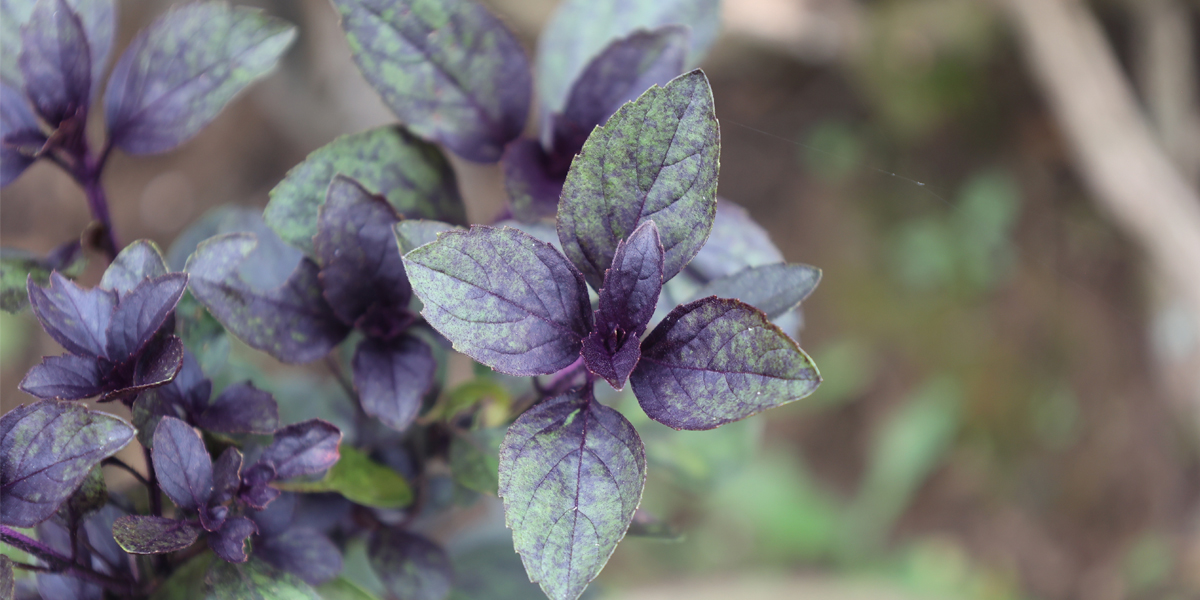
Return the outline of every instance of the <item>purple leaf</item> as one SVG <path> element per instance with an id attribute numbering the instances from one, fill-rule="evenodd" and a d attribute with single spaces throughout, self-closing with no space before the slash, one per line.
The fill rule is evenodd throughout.
<path id="1" fill-rule="evenodd" d="M 265 508 L 281 495 L 281 491 L 265 484 L 250 487 L 244 490 L 239 493 L 239 498 L 251 507 L 261 510 Z"/>
<path id="2" fill-rule="evenodd" d="M 452 231 L 439 235 L 436 241 L 411 251 L 404 258 L 413 288 L 424 304 L 422 314 L 431 325 L 454 343 L 454 348 L 501 372 L 521 376 L 552 374 L 578 359 L 581 340 L 591 329 L 591 312 L 585 284 L 579 272 L 553 247 L 515 229 L 474 226 L 467 232 Z"/>
<path id="3" fill-rule="evenodd" d="M 646 220 L 655 220 L 665 252 L 663 279 L 664 283 L 684 268 L 705 242 L 714 221 L 720 144 L 711 91 L 707 78 L 699 70 L 675 78 L 663 88 L 653 87 L 632 103 L 625 105 L 590 136 L 568 173 L 559 206 L 557 228 L 564 252 L 581 271 L 594 288 L 599 288 L 619 242 Z"/>
<path id="4" fill-rule="evenodd" d="M 654 221 L 645 221 L 629 238 L 618 243 L 612 266 L 605 274 L 604 283 L 600 290 L 598 308 L 595 314 L 595 330 L 583 341 L 582 354 L 588 368 L 591 372 L 604 378 L 616 389 L 620 390 L 638 362 L 640 338 L 654 312 L 662 286 L 663 262 L 663 250 Z"/>
<path id="5" fill-rule="evenodd" d="M 138 441 L 148 448 L 153 448 L 153 434 L 160 419 L 164 416 L 172 416 L 189 422 L 206 407 L 211 394 L 212 382 L 205 377 L 194 355 L 184 350 L 180 369 L 174 378 L 167 384 L 140 392 L 132 406 L 133 421 L 138 430 Z"/>
<path id="6" fill-rule="evenodd" d="M 72 354 L 94 357 L 104 356 L 107 339 L 107 330 L 117 303 L 117 293 L 97 288 L 85 290 L 56 272 L 50 276 L 50 284 L 44 288 L 30 282 L 28 287 L 31 304 L 34 313 L 48 334 Z"/>
<path id="7" fill-rule="evenodd" d="M 800 304 L 815 288 L 821 279 L 821 270 L 807 265 L 799 264 L 778 263 L 757 267 L 749 267 L 733 274 L 711 281 L 694 294 L 695 299 L 713 296 L 738 299 L 764 312 L 770 320 L 780 317 Z"/>
<path id="8" fill-rule="evenodd" d="M 507 524 L 513 531 L 514 547 L 521 556 L 531 581 L 539 582 L 546 595 L 555 600 L 575 600 L 601 570 L 629 526 L 641 498 L 645 480 L 646 461 L 643 444 L 631 424 L 616 411 L 596 402 L 589 387 L 544 401 L 523 414 L 512 425 L 500 449 L 499 494 L 504 500 Z"/>
<path id="9" fill-rule="evenodd" d="M 304 258 L 282 287 L 264 291 L 255 290 L 237 275 L 237 268 L 255 246 L 255 237 L 249 234 L 235 233 L 215 237 L 201 243 L 184 268 L 190 274 L 189 287 L 193 294 L 228 330 L 250 346 L 263 351 L 282 361 L 290 363 L 305 363 L 321 358 L 347 335 L 349 329 L 337 317 L 322 295 L 318 279 L 318 266 Z"/>
<path id="10" fill-rule="evenodd" d="M 771 240 L 768 232 L 751 218 L 744 207 L 734 202 L 719 197 L 716 215 L 710 237 L 689 265 L 689 271 L 695 270 L 707 281 L 730 275 L 749 267 L 783 262 L 783 255 Z"/>
<path id="11" fill-rule="evenodd" d="M 203 529 L 186 521 L 152 516 L 131 515 L 118 518 L 114 523 L 112 529 L 114 537 L 123 550 L 132 554 L 160 554 L 182 550 L 192 545 L 198 538 Z"/>
<path id="12" fill-rule="evenodd" d="M 115 520 L 125 515 L 124 511 L 112 504 L 108 504 L 84 522 L 84 532 L 87 538 L 88 546 L 100 560 L 93 560 L 93 567 L 100 572 L 114 575 L 127 574 L 132 574 L 130 558 L 115 540 L 113 533 L 113 525 Z"/>
<path id="13" fill-rule="evenodd" d="M 202 429 L 224 433 L 247 433 L 270 434 L 278 428 L 279 420 L 277 403 L 270 393 L 257 389 L 250 382 L 228 386 L 196 419 L 196 425 Z"/>
<path id="14" fill-rule="evenodd" d="M 35 116 L 30 109 L 23 93 L 12 87 L 6 82 L 0 81 L 0 188 L 16 180 L 25 169 L 36 160 L 33 155 L 42 147 L 46 139 Z"/>
<path id="15" fill-rule="evenodd" d="M 156 428 L 153 438 L 153 463 L 162 491 L 179 507 L 185 509 L 199 509 L 207 503 L 213 492 L 213 465 L 202 438 L 190 425 L 176 418 L 167 416 L 163 417 Z"/>
<path id="16" fill-rule="evenodd" d="M 63 574 L 38 573 L 36 578 L 39 597 L 44 598 L 79 600 L 102 600 L 104 593 L 103 588 L 78 578 Z M 36 531 L 38 539 L 44 544 L 62 555 L 73 556 L 85 564 L 91 561 L 90 552 L 82 539 L 76 539 L 76 546 L 72 549 L 72 537 L 69 529 L 51 519 L 38 525 Z"/>
<path id="17" fill-rule="evenodd" d="M 92 68 L 91 87 L 93 97 L 98 92 L 112 46 L 115 29 L 115 13 L 114 0 L 67 0 L 67 4 L 79 17 L 86 35 Z M 0 4 L 4 15 L 0 19 L 0 77 L 15 87 L 23 87 L 23 78 L 18 64 L 21 51 L 21 28 L 31 20 L 36 4 L 35 0 L 3 0 Z"/>
<path id="18" fill-rule="evenodd" d="M 352 179 L 337 175 L 329 186 L 326 202 L 320 209 L 317 235 L 312 239 L 320 268 L 320 278 L 324 294 L 336 314 L 348 325 L 353 325 L 376 304 L 379 312 L 396 313 L 397 320 L 405 313 L 412 293 L 392 229 L 401 218 L 382 196 L 373 195 Z"/>
<path id="19" fill-rule="evenodd" d="M 229 508 L 225 506 L 217 504 L 200 506 L 198 513 L 202 528 L 209 532 L 219 532 L 224 525 L 227 519 L 229 512 Z"/>
<path id="20" fill-rule="evenodd" d="M 63 0 L 39 0 L 35 6 L 30 20 L 22 29 L 22 49 L 18 60 L 25 86 L 25 91 L 34 108 L 53 129 L 65 120 L 74 117 L 86 118 L 92 83 L 92 61 L 84 27 L 79 15 Z"/>
<path id="21" fill-rule="evenodd" d="M 317 234 L 319 208 L 324 204 L 331 180 L 339 173 L 355 180 L 372 193 L 382 195 L 396 211 L 406 217 L 442 220 L 454 223 L 466 223 L 465 210 L 452 168 L 439 148 L 418 138 L 400 126 L 390 125 L 340 137 L 310 154 L 304 161 L 289 171 L 286 176 L 270 193 L 270 200 L 262 215 L 266 222 L 282 239 L 316 259 L 312 238 Z"/>
<path id="22" fill-rule="evenodd" d="M 819 373 L 809 357 L 759 310 L 737 300 L 710 297 L 678 307 L 669 314 L 642 343 L 642 359 L 631 377 L 634 392 L 649 417 L 675 429 L 701 430 L 710 429 L 804 397 L 814 391 L 820 382 Z"/>
<path id="23" fill-rule="evenodd" d="M 424 396 L 432 387 L 437 365 L 429 346 L 419 338 L 407 335 L 390 342 L 364 340 L 358 345 L 352 363 L 354 384 L 364 411 L 369 415 L 377 417 L 387 426 L 398 431 L 405 431 L 418 414 Z"/>
<path id="24" fill-rule="evenodd" d="M 574 156 L 597 125 L 602 125 L 623 105 L 638 98 L 641 94 L 654 85 L 663 86 L 683 72 L 689 41 L 688 29 L 680 26 L 668 26 L 650 31 L 640 30 L 614 41 L 591 61 L 572 86 L 562 113 L 551 118 L 550 147 L 553 154 Z"/>
<path id="25" fill-rule="evenodd" d="M 221 504 L 232 498 L 236 493 L 240 485 L 241 479 L 240 471 L 242 466 L 243 458 L 241 453 L 237 448 L 229 447 L 216 460 L 213 467 L 213 493 L 209 500 L 209 504 Z"/>
<path id="26" fill-rule="evenodd" d="M 293 573 L 311 585 L 319 585 L 341 574 L 343 563 L 339 548 L 322 533 L 307 527 L 295 527 L 285 531 L 278 535 L 264 537 L 262 541 L 255 545 L 254 552 L 256 557 L 276 567 Z"/>
<path id="27" fill-rule="evenodd" d="M 612 41 L 641 29 L 651 29 L 667 25 L 687 25 L 691 32 L 688 65 L 696 65 L 714 42 L 720 29 L 719 0 L 657 0 L 653 2 L 638 0 L 566 0 L 560 4 L 539 36 L 536 71 L 539 96 L 547 115 L 562 110 L 569 91 L 593 58 L 601 53 Z"/>
<path id="28" fill-rule="evenodd" d="M 256 523 L 260 537 L 268 538 L 282 534 L 292 526 L 298 495 L 293 493 L 284 493 L 277 500 L 264 509 L 252 512 L 250 516 Z"/>
<path id="29" fill-rule="evenodd" d="M 275 433 L 273 442 L 263 452 L 259 460 L 274 467 L 276 479 L 288 479 L 302 475 L 310 475 L 324 471 L 336 463 L 339 457 L 338 449 L 342 436 L 341 432 L 333 425 L 319 419 L 312 419 L 280 429 Z"/>
<path id="30" fill-rule="evenodd" d="M 153 279 L 147 279 L 136 285 L 134 289 L 121 297 L 114 311 L 106 334 L 107 338 L 105 356 L 115 362 L 123 362 L 138 353 L 160 329 L 168 317 L 172 315 L 186 287 L 188 276 L 183 273 L 172 273 Z"/>
<path id="31" fill-rule="evenodd" d="M 515 218 L 523 222 L 531 222 L 553 216 L 556 212 L 565 177 L 574 153 L 549 156 L 537 140 L 521 138 L 508 145 L 501 160 L 506 190 L 509 196 L 511 209 Z"/>
<path id="32" fill-rule="evenodd" d="M 528 61 L 522 47 L 510 31 L 482 6 L 469 0 L 441 0 L 433 4 L 416 0 L 333 0 L 342 16 L 342 25 L 355 60 L 368 82 L 379 92 L 385 103 L 415 134 L 442 144 L 469 161 L 490 162 L 498 161 L 506 144 L 522 133 L 529 109 L 532 87 Z"/>
<path id="33" fill-rule="evenodd" d="M 111 141 L 115 146 L 131 154 L 147 154 L 167 151 L 190 138 L 214 119 L 228 102 L 251 83 L 267 74 L 295 38 L 295 27 L 256 10 L 230 6 L 222 2 L 205 2 L 186 5 L 169 11 L 134 38 L 113 69 L 105 96 L 105 114 Z"/>
<path id="34" fill-rule="evenodd" d="M 247 517 L 240 516 L 227 519 L 220 531 L 208 535 L 208 544 L 215 554 L 227 562 L 238 563 L 246 562 L 248 558 L 245 547 L 245 543 L 249 536 L 257 532 L 257 528 L 253 520 Z"/>
<path id="35" fill-rule="evenodd" d="M 114 454 L 132 440 L 135 431 L 127 422 L 108 414 L 89 410 L 75 403 L 43 400 L 29 405 L 22 405 L 0 417 L 0 523 L 20 527 L 30 527 L 51 516 L 87 475 L 92 467 L 105 458 Z"/>
<path id="36" fill-rule="evenodd" d="M 148 279 L 157 279 L 170 273 L 160 249 L 151 240 L 138 240 L 122 250 L 104 272 L 99 287 L 117 292 L 119 296 L 124 296 L 134 290 L 139 284 Z"/>
<path id="37" fill-rule="evenodd" d="M 408 600 L 443 600 L 450 593 L 453 575 L 453 567 L 447 554 L 439 545 L 422 536 L 395 528 L 384 528 L 374 532 L 368 543 L 368 560 L 372 570 L 376 573 L 391 596 Z"/>
<path id="38" fill-rule="evenodd" d="M 178 336 L 161 334 L 152 339 L 140 355 L 134 367 L 132 384 L 101 395 L 100 401 L 123 400 L 131 399 L 142 391 L 169 383 L 181 369 L 185 350 L 182 342 Z"/>
<path id="39" fill-rule="evenodd" d="M 106 391 L 103 379 L 105 372 L 98 359 L 70 354 L 60 356 L 44 357 L 42 363 L 35 366 L 28 372 L 19 385 L 19 389 L 41 399 L 80 400 L 98 395 Z"/>

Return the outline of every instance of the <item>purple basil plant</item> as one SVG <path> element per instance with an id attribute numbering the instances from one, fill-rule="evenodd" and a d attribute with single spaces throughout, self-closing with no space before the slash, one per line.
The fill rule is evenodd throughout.
<path id="1" fill-rule="evenodd" d="M 696 65 L 717 36 L 718 0 L 564 0 L 541 37 L 534 62 L 501 20 L 472 0 L 333 0 L 354 61 L 400 122 L 340 137 L 311 153 L 276 185 L 261 216 L 235 211 L 202 219 L 172 247 L 170 264 L 149 240 L 120 247 L 99 178 L 113 149 L 136 155 L 166 152 L 195 135 L 239 92 L 272 69 L 296 35 L 293 27 L 260 12 L 215 1 L 174 7 L 133 39 L 101 86 L 117 20 L 112 0 L 3 0 L 2 183 L 6 186 L 38 159 L 59 165 L 83 187 L 98 227 L 44 257 L 9 248 L 0 254 L 0 307 L 14 312 L 28 304 L 46 333 L 66 350 L 29 370 L 19 388 L 38 399 L 0 417 L 0 541 L 19 552 L 0 556 L 0 595 L 49 600 L 118 598 L 490 598 L 501 587 L 523 598 L 579 599 L 625 535 L 641 535 L 654 520 L 638 509 L 658 438 L 646 429 L 711 430 L 810 395 L 821 381 L 816 367 L 795 341 L 799 305 L 819 282 L 820 270 L 787 262 L 740 206 L 716 197 L 721 138 L 710 84 Z M 499 163 L 510 202 L 491 224 L 471 224 L 446 151 L 474 163 Z M 431 532 L 447 510 L 491 494 L 502 500 L 507 528 L 472 547 L 444 546 Z M 110 263 L 96 286 L 76 284 L 84 255 L 97 248 Z M 105 140 L 97 146 L 85 133 L 102 88 Z M 447 375 L 451 349 L 475 361 L 470 377 Z M 83 404 L 120 400 L 130 421 Z M 264 363 L 254 350 L 290 365 L 324 364 L 314 372 Z M 137 485 L 105 484 L 111 470 L 124 471 Z"/>

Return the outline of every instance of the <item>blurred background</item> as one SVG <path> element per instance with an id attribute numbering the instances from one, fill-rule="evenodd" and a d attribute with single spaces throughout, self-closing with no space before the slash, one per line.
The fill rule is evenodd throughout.
<path id="1" fill-rule="evenodd" d="M 664 435 L 653 423 L 637 423 L 650 445 L 651 473 L 642 508 L 668 525 L 661 539 L 628 537 L 598 580 L 597 598 L 888 600 L 925 599 L 1200 599 L 1200 132 L 1200 2 L 1188 0 L 723 0 L 724 34 L 703 66 L 712 81 L 722 132 L 720 195 L 745 206 L 790 260 L 823 268 L 823 283 L 805 304 L 801 344 L 820 365 L 825 382 L 812 398 L 712 432 Z M 221 203 L 261 209 L 286 170 L 338 135 L 395 121 L 354 68 L 333 11 L 325 0 L 262 0 L 251 3 L 300 25 L 300 38 L 277 73 L 253 87 L 196 138 L 168 155 L 113 158 L 105 179 L 121 241 L 150 237 L 164 248 L 191 222 Z M 80 234 L 90 221 L 81 190 L 48 163 L 38 163 L 3 193 L 0 222 L 3 245 L 43 252 Z M 4 412 L 28 400 L 15 386 L 39 356 L 61 352 L 27 313 L 0 316 L 0 401 Z M 473 222 L 489 221 L 505 201 L 498 169 L 455 161 Z M 489 0 L 531 50 L 555 0 Z M 120 0 L 118 47 L 169 5 L 167 0 Z M 494 508 L 462 514 L 495 525 Z M 103 266 L 97 259 L 81 280 L 94 285 Z"/>

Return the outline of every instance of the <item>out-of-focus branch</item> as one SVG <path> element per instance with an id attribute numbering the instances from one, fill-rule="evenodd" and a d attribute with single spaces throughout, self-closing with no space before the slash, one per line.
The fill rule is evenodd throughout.
<path id="1" fill-rule="evenodd" d="M 1196 183 L 1200 174 L 1200 107 L 1197 103 L 1195 44 L 1189 9 L 1183 0 L 1135 0 L 1130 5 L 1137 25 L 1136 52 L 1137 82 L 1152 122 L 1167 153 L 1175 162 L 1187 180 Z"/>

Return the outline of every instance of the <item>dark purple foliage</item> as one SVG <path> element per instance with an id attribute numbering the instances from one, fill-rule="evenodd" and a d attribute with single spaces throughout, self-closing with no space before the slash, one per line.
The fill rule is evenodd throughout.
<path id="1" fill-rule="evenodd" d="M 187 548 L 197 541 L 203 530 L 198 525 L 186 521 L 152 516 L 131 515 L 119 518 L 114 522 L 112 531 L 116 540 L 126 552 L 133 554 L 162 554 Z"/>
<path id="2" fill-rule="evenodd" d="M 396 528 L 384 528 L 373 533 L 368 544 L 368 562 L 384 584 L 385 589 L 394 597 L 415 600 L 442 600 L 449 594 L 453 575 L 453 568 L 449 557 L 441 547 L 425 537 Z"/>
<path id="3" fill-rule="evenodd" d="M 92 80 L 92 59 L 82 19 L 64 0 L 43 0 L 35 5 L 31 19 L 22 29 L 22 50 L 18 60 L 25 84 L 25 92 L 38 114 L 54 129 L 67 119 L 78 118 L 78 127 L 82 126 L 90 100 Z"/>
<path id="4" fill-rule="evenodd" d="M 191 426 L 180 420 L 169 416 L 163 418 L 156 427 L 153 439 L 153 461 L 161 489 L 181 509 L 198 509 L 206 505 L 213 492 L 213 465 L 200 435 Z"/>
<path id="5" fill-rule="evenodd" d="M 342 569 L 342 556 L 336 545 L 324 534 L 298 520 L 296 510 L 297 498 L 296 494 L 285 494 L 264 510 L 254 512 L 251 516 L 259 529 L 253 543 L 255 556 L 276 567 L 295 574 L 310 584 L 318 585 L 338 575 Z"/>
<path id="6" fill-rule="evenodd" d="M 341 432 L 334 426 L 317 418 L 286 427 L 275 432 L 273 442 L 264 450 L 257 463 L 269 465 L 274 469 L 274 478 L 287 479 L 303 475 L 309 475 L 322 472 L 338 461 L 338 449 L 342 436 Z"/>
<path id="7" fill-rule="evenodd" d="M 183 292 L 188 276 L 177 273 L 144 280 L 128 293 L 120 296 L 116 292 L 99 288 L 85 290 L 55 272 L 51 277 L 50 285 L 44 288 L 29 281 L 29 292 L 32 308 L 44 329 L 71 354 L 58 357 L 49 357 L 31 370 L 20 384 L 21 389 L 37 397 L 76 400 L 99 395 L 101 401 L 121 399 L 131 403 L 138 392 L 165 384 L 172 380 L 182 366 L 183 348 L 181 341 L 171 333 L 173 311 Z"/>
<path id="8" fill-rule="evenodd" d="M 46 137 L 22 93 L 7 82 L 0 81 L 0 187 L 6 186 L 13 181 L 31 164 L 36 160 L 35 155 L 45 144 Z"/>
<path id="9" fill-rule="evenodd" d="M 208 534 L 208 544 L 215 554 L 227 562 L 240 563 L 247 561 L 246 542 L 250 536 L 257 532 L 257 528 L 253 520 L 244 516 L 240 516 L 226 519 L 219 530 Z"/>

